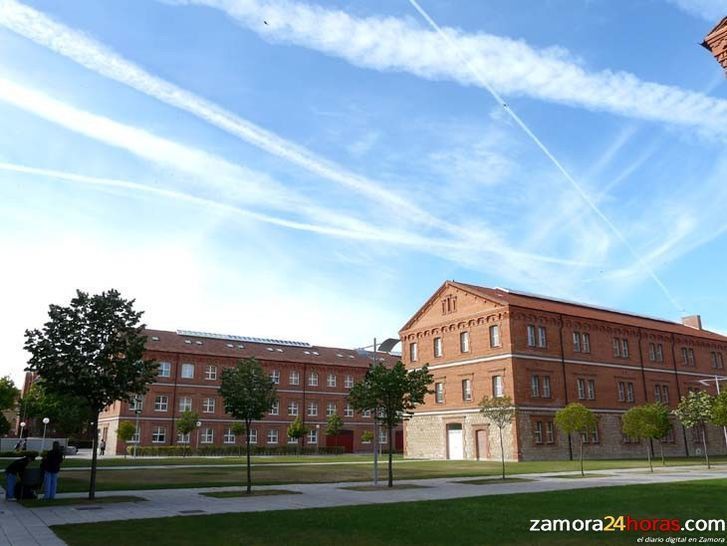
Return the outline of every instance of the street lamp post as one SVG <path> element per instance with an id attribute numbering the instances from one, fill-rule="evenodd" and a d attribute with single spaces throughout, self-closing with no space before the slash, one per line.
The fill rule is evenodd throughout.
<path id="1" fill-rule="evenodd" d="M 20 424 L 20 440 L 24 439 L 23 438 L 23 433 L 26 426 L 26 422 L 24 421 L 23 420 Z"/>
<path id="2" fill-rule="evenodd" d="M 50 420 L 48 417 L 44 417 L 42 421 L 44 425 L 42 441 L 41 452 L 45 450 L 45 440 L 46 436 L 47 426 L 49 424 Z"/>
<path id="3" fill-rule="evenodd" d="M 373 447 L 374 453 L 373 476 L 374 487 L 378 485 L 379 475 L 378 468 L 379 448 L 378 450 L 379 436 L 379 427 L 378 423 L 379 411 L 378 406 L 375 410 L 373 415 L 374 419 L 374 430 Z M 372 358 L 372 367 L 376 367 L 376 357 L 377 345 L 376 338 L 373 339 Z"/>
<path id="4" fill-rule="evenodd" d="M 141 438 L 140 423 L 140 418 L 142 410 L 138 406 L 135 411 L 136 421 L 136 429 L 135 431 L 137 436 L 137 440 L 134 446 L 134 451 L 133 455 L 136 459 L 138 447 L 140 443 Z"/>
<path id="5" fill-rule="evenodd" d="M 714 376 L 714 381 L 716 388 L 717 395 L 720 395 L 721 391 L 719 381 L 727 379 L 727 377 Z M 699 381 L 700 384 L 707 385 L 713 380 L 711 379 L 704 379 Z M 727 427 L 723 426 L 723 431 L 726 447 L 727 445 Z"/>
<path id="6" fill-rule="evenodd" d="M 198 455 L 199 455 L 200 429 L 202 425 L 202 421 L 197 421 L 196 424 L 197 431 L 196 432 L 196 447 L 198 451 Z"/>
<path id="7" fill-rule="evenodd" d="M 320 440 L 320 424 L 316 424 L 316 454 L 320 453 L 319 452 Z"/>

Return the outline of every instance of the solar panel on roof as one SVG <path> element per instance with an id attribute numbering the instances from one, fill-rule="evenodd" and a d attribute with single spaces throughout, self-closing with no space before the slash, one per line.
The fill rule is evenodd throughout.
<path id="1" fill-rule="evenodd" d="M 232 335 L 193 331 L 181 330 L 176 330 L 177 335 L 189 337 L 200 337 L 204 338 L 246 342 L 251 343 L 256 343 L 277 345 L 295 347 L 311 347 L 312 345 L 307 342 L 286 340 L 267 338 L 259 338 L 247 336 Z"/>

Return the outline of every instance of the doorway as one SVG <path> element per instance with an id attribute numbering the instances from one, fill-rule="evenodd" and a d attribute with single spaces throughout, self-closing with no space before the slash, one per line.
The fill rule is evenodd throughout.
<path id="1" fill-rule="evenodd" d="M 462 424 L 454 423 L 447 425 L 447 458 L 451 460 L 460 460 L 464 459 L 464 448 Z"/>

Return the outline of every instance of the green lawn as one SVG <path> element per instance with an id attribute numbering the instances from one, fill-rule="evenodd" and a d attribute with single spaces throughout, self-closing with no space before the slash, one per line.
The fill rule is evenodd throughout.
<path id="1" fill-rule="evenodd" d="M 244 478 L 244 468 L 241 462 L 238 467 L 228 467 L 216 465 L 179 468 L 164 466 L 148 469 L 101 469 L 97 475 L 97 487 L 99 491 L 140 490 L 149 489 L 241 485 Z M 280 466 L 269 464 L 253 467 L 253 480 L 256 485 L 275 485 L 295 483 L 311 483 L 365 481 L 372 479 L 372 464 L 347 464 L 327 465 L 298 461 L 299 464 Z M 479 477 L 496 476 L 501 472 L 500 463 L 485 461 L 439 461 L 399 461 L 394 464 L 394 480 L 448 477 Z M 559 471 L 575 471 L 579 469 L 578 461 L 538 461 L 534 462 L 508 463 L 507 468 L 508 473 L 533 473 Z M 59 481 L 59 492 L 79 492 L 87 490 L 90 473 L 86 470 L 62 470 Z M 644 460 L 603 460 L 585 462 L 587 472 L 613 468 L 648 467 Z M 701 459 L 675 459 L 668 464 L 701 464 Z M 381 476 L 385 476 L 385 464 L 381 465 Z"/>
<path id="2" fill-rule="evenodd" d="M 720 499 L 727 499 L 727 479 L 670 484 L 627 486 L 570 491 L 467 498 L 462 499 L 348 507 L 267 512 L 165 518 L 145 520 L 57 526 L 52 529 L 71 546 L 90 546 L 104 543 L 112 536 L 115 546 L 144 544 L 167 545 L 239 545 L 334 546 L 342 544 L 349 546 L 421 546 L 455 544 L 459 546 L 510 545 L 514 544 L 572 546 L 587 544 L 634 544 L 639 536 L 673 537 L 671 533 L 607 532 L 529 532 L 530 519 L 602 518 L 606 515 L 629 515 L 634 518 L 677 518 L 683 521 L 690 518 L 724 518 L 727 514 Z M 704 533 L 678 533 L 678 537 L 691 536 L 723 537 L 724 533 Z"/>

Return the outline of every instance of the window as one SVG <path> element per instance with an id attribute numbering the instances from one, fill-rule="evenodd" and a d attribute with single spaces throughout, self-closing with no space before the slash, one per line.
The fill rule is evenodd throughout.
<path id="1" fill-rule="evenodd" d="M 330 387 L 336 387 L 337 383 L 337 379 L 335 374 L 329 373 L 327 377 L 327 386 Z"/>
<path id="2" fill-rule="evenodd" d="M 190 437 L 189 432 L 185 432 L 183 435 L 181 432 L 177 432 L 177 443 L 180 444 L 187 444 L 189 443 L 189 439 Z"/>
<path id="3" fill-rule="evenodd" d="M 618 382 L 617 386 L 618 394 L 618 401 L 625 401 L 625 383 L 623 382 Z"/>
<path id="4" fill-rule="evenodd" d="M 591 351 L 590 338 L 590 334 L 588 333 L 583 333 L 582 336 L 582 352 L 585 353 L 590 353 Z"/>
<path id="5" fill-rule="evenodd" d="M 660 402 L 661 400 L 661 386 L 657 384 L 655 385 L 654 386 L 654 397 L 656 402 Z"/>
<path id="6" fill-rule="evenodd" d="M 270 444 L 277 444 L 279 440 L 279 434 L 277 429 L 269 429 L 267 435 L 267 443 Z"/>
<path id="7" fill-rule="evenodd" d="M 440 404 L 445 402 L 444 401 L 444 384 L 440 382 L 436 383 L 435 384 L 435 402 Z"/>
<path id="8" fill-rule="evenodd" d="M 448 314 L 456 312 L 456 300 L 457 300 L 456 296 L 449 295 L 442 299 L 442 314 Z"/>
<path id="9" fill-rule="evenodd" d="M 634 387 L 633 383 L 629 382 L 628 382 L 626 386 L 626 398 L 627 402 L 633 402 L 635 401 L 634 392 Z"/>
<path id="10" fill-rule="evenodd" d="M 317 444 L 318 442 L 318 430 L 316 429 L 312 429 L 308 432 L 307 437 L 307 442 L 310 444 Z"/>
<path id="11" fill-rule="evenodd" d="M 574 331 L 572 335 L 573 343 L 573 352 L 581 352 L 580 333 Z"/>
<path id="12" fill-rule="evenodd" d="M 469 332 L 461 332 L 460 335 L 460 351 L 463 353 L 468 353 L 470 349 L 469 347 L 470 341 Z"/>
<path id="13" fill-rule="evenodd" d="M 585 379 L 578 378 L 577 381 L 577 385 L 578 399 L 583 401 L 586 397 Z"/>
<path id="14" fill-rule="evenodd" d="M 711 354 L 712 360 L 712 367 L 716 369 L 723 369 L 724 365 L 723 354 L 720 352 L 713 351 Z"/>
<path id="15" fill-rule="evenodd" d="M 186 397 L 181 397 L 179 401 L 179 410 L 180 412 L 191 411 L 192 409 L 192 397 L 188 397 L 184 396 Z"/>
<path id="16" fill-rule="evenodd" d="M 590 400 L 595 400 L 596 395 L 595 392 L 595 380 L 591 379 L 590 378 L 587 382 L 587 399 Z"/>
<path id="17" fill-rule="evenodd" d="M 417 361 L 418 357 L 417 344 L 416 342 L 412 342 L 409 346 L 409 351 L 410 361 L 414 362 Z"/>
<path id="18" fill-rule="evenodd" d="M 550 398 L 551 396 L 551 389 L 550 376 L 542 376 L 542 389 L 541 394 L 543 398 Z"/>
<path id="19" fill-rule="evenodd" d="M 167 362 L 160 362 L 159 364 L 158 373 L 158 377 L 168 378 L 171 377 L 171 363 Z"/>
<path id="20" fill-rule="evenodd" d="M 531 396 L 534 397 L 540 397 L 540 379 L 538 375 L 532 375 L 531 378 Z"/>
<path id="21" fill-rule="evenodd" d="M 327 404 L 327 408 L 326 412 L 327 416 L 331 416 L 336 414 L 337 410 L 335 402 L 330 402 Z"/>
<path id="22" fill-rule="evenodd" d="M 275 385 L 281 384 L 280 383 L 280 371 L 278 370 L 274 370 L 270 373 L 270 377 Z"/>
<path id="23" fill-rule="evenodd" d="M 362 411 L 362 417 L 367 418 L 371 418 L 372 415 L 372 411 L 369 409 Z"/>
<path id="24" fill-rule="evenodd" d="M 315 402 L 308 402 L 307 415 L 313 417 L 319 416 L 318 415 L 318 404 Z"/>
<path id="25" fill-rule="evenodd" d="M 289 401 L 287 411 L 289 416 L 298 416 L 299 414 L 299 409 L 298 402 L 294 401 Z"/>
<path id="26" fill-rule="evenodd" d="M 612 345 L 613 351 L 613 356 L 616 357 L 620 357 L 621 355 L 621 346 L 620 339 L 615 337 L 614 336 Z"/>
<path id="27" fill-rule="evenodd" d="M 490 342 L 490 346 L 494 348 L 496 347 L 500 347 L 501 345 L 499 326 L 497 325 L 493 325 L 489 327 Z"/>
<path id="28" fill-rule="evenodd" d="M 547 332 L 546 327 L 540 326 L 538 328 L 538 337 L 537 346 L 540 348 L 546 348 L 547 346 Z"/>
<path id="29" fill-rule="evenodd" d="M 554 442 L 554 425 L 552 421 L 546 421 L 545 424 L 546 439 L 546 443 L 551 444 L 555 443 Z"/>
<path id="30" fill-rule="evenodd" d="M 649 343 L 649 360 L 653 362 L 656 361 L 656 344 L 654 343 Z"/>
<path id="31" fill-rule="evenodd" d="M 223 436 L 223 442 L 226 444 L 234 444 L 236 440 L 235 434 L 233 433 L 231 428 L 228 427 L 225 431 L 224 435 Z"/>
<path id="32" fill-rule="evenodd" d="M 166 439 L 166 427 L 157 426 L 152 429 L 152 443 L 165 443 Z"/>
<path id="33" fill-rule="evenodd" d="M 188 363 L 182 363 L 181 377 L 185 379 L 190 379 L 194 378 L 194 364 Z"/>
<path id="34" fill-rule="evenodd" d="M 296 386 L 300 384 L 300 373 L 297 371 L 291 371 L 289 375 L 289 385 L 294 386 Z"/>
<path id="35" fill-rule="evenodd" d="M 380 445 L 387 444 L 387 431 L 385 430 L 380 430 L 379 433 L 379 443 Z"/>
<path id="36" fill-rule="evenodd" d="M 535 421 L 533 430 L 534 434 L 534 439 L 536 444 L 543 444 L 543 421 Z"/>
<path id="37" fill-rule="evenodd" d="M 160 412 L 166 412 L 168 409 L 168 396 L 164 395 L 158 395 L 155 399 L 154 410 Z"/>
<path id="38" fill-rule="evenodd" d="M 348 403 L 347 403 L 344 409 L 344 417 L 348 417 L 349 418 L 354 416 L 354 411 L 352 406 Z"/>
<path id="39" fill-rule="evenodd" d="M 433 351 L 434 357 L 441 357 L 443 353 L 442 350 L 442 341 L 441 337 L 435 337 L 433 341 Z"/>
<path id="40" fill-rule="evenodd" d="M 257 429 L 250 429 L 249 433 L 250 435 L 250 444 L 257 444 L 258 438 L 258 433 Z"/>
<path id="41" fill-rule="evenodd" d="M 504 392 L 504 388 L 503 377 L 498 375 L 492 377 L 492 387 L 493 397 L 503 397 L 505 393 Z"/>
<path id="42" fill-rule="evenodd" d="M 682 357 L 683 365 L 688 367 L 692 367 L 696 366 L 695 356 L 692 348 L 682 347 L 681 351 L 682 353 Z"/>
<path id="43" fill-rule="evenodd" d="M 536 333 L 535 326 L 533 325 L 527 325 L 527 345 L 530 347 L 535 347 L 536 345 Z"/>
<path id="44" fill-rule="evenodd" d="M 663 362 L 664 360 L 663 349 L 663 345 L 659 343 L 660 344 L 656 344 L 656 361 L 659 362 Z"/>
<path id="45" fill-rule="evenodd" d="M 279 415 L 279 411 L 280 405 L 279 401 L 276 401 L 271 407 L 270 411 L 270 415 L 276 416 Z"/>
<path id="46" fill-rule="evenodd" d="M 590 432 L 590 434 L 586 433 L 581 433 L 581 437 L 582 437 L 585 443 L 591 443 L 596 444 L 600 442 L 599 432 L 597 427 Z"/>
<path id="47" fill-rule="evenodd" d="M 207 365 L 205 368 L 205 380 L 216 380 L 217 378 L 217 367 L 214 365 Z"/>
<path id="48" fill-rule="evenodd" d="M 141 411 L 143 408 L 143 396 L 137 395 L 129 401 L 129 410 L 134 411 Z"/>
<path id="49" fill-rule="evenodd" d="M 617 388 L 618 392 L 618 401 L 634 402 L 635 399 L 634 394 L 634 386 L 632 382 L 618 382 Z"/>
<path id="50" fill-rule="evenodd" d="M 344 387 L 347 389 L 352 389 L 354 385 L 354 381 L 353 376 L 349 375 L 346 375 L 344 381 Z"/>
<path id="51" fill-rule="evenodd" d="M 668 385 L 662 385 L 662 393 L 661 400 L 664 404 L 668 404 L 669 402 L 669 389 Z"/>
<path id="52" fill-rule="evenodd" d="M 318 386 L 319 384 L 318 373 L 316 372 L 311 372 L 308 378 L 308 385 L 311 386 Z"/>
<path id="53" fill-rule="evenodd" d="M 298 438 L 294 438 L 290 436 L 288 436 L 287 439 L 288 444 L 296 444 L 300 441 L 299 440 Z"/>
<path id="54" fill-rule="evenodd" d="M 463 401 L 472 401 L 472 383 L 471 379 L 463 379 L 461 385 L 462 383 L 462 397 Z"/>
<path id="55" fill-rule="evenodd" d="M 203 402 L 203 413 L 215 413 L 216 401 L 214 398 L 206 398 Z"/>
<path id="56" fill-rule="evenodd" d="M 621 352 L 623 358 L 629 358 L 629 346 L 628 339 L 623 338 L 621 341 L 622 348 Z"/>

